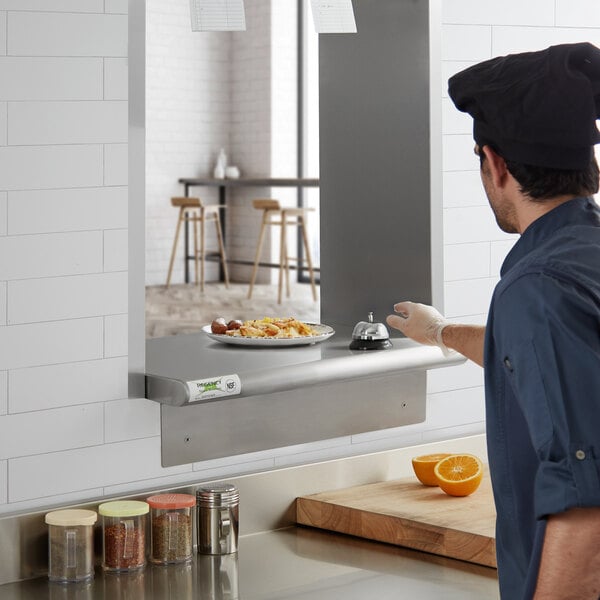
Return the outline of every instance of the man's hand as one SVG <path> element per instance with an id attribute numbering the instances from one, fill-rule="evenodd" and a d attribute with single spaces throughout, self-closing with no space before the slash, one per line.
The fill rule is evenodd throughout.
<path id="1" fill-rule="evenodd" d="M 438 345 L 444 352 L 448 351 L 442 340 L 442 330 L 448 323 L 442 315 L 433 307 L 422 304 L 406 301 L 394 304 L 394 311 L 400 315 L 389 315 L 386 320 L 390 326 L 400 331 L 408 337 L 419 343 L 427 345 Z"/>
<path id="2" fill-rule="evenodd" d="M 479 365 L 483 366 L 484 350 L 485 326 L 449 323 L 435 308 L 427 305 L 406 301 L 394 304 L 394 309 L 397 315 L 389 315 L 386 320 L 389 325 L 415 341 L 423 344 L 439 346 L 446 355 L 450 348 L 462 354 Z"/>

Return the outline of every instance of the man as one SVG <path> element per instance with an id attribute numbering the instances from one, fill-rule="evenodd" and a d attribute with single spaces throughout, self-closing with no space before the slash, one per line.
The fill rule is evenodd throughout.
<path id="1" fill-rule="evenodd" d="M 597 600 L 600 596 L 600 210 L 590 196 L 598 191 L 598 169 L 592 149 L 600 140 L 596 120 L 600 115 L 600 50 L 587 43 L 554 46 L 542 51 L 499 57 L 466 69 L 449 80 L 449 94 L 458 109 L 474 118 L 475 153 L 479 155 L 483 187 L 501 230 L 522 234 L 502 264 L 501 279 L 494 291 L 486 327 L 449 323 L 432 307 L 405 301 L 397 304 L 386 322 L 418 342 L 453 349 L 484 366 L 488 454 L 497 513 L 496 540 L 501 598 L 508 600 Z"/>

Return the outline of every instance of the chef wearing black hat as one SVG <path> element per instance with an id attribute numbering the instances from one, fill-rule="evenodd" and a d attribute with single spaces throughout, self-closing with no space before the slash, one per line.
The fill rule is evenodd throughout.
<path id="1" fill-rule="evenodd" d="M 557 45 L 544 50 L 495 58 L 464 70 L 449 80 L 449 94 L 458 109 L 473 116 L 475 149 L 480 158 L 482 183 L 499 226 L 505 231 L 522 234 L 502 264 L 501 279 L 494 292 L 485 327 L 449 323 L 432 307 L 405 301 L 395 305 L 387 323 L 417 341 L 455 350 L 485 367 L 486 412 L 488 455 L 497 512 L 496 544 L 501 597 L 506 600 L 557 599 L 597 600 L 600 596 L 600 210 L 591 196 L 598 191 L 598 171 L 593 148 L 600 140 L 596 122 L 600 115 L 600 50 L 589 43 Z"/>

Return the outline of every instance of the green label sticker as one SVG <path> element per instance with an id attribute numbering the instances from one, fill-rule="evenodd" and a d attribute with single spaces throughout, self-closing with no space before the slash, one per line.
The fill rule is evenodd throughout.
<path id="1" fill-rule="evenodd" d="M 237 374 L 231 374 L 214 377 L 190 381 L 187 384 L 190 394 L 189 401 L 191 403 L 241 394 L 241 380 Z"/>

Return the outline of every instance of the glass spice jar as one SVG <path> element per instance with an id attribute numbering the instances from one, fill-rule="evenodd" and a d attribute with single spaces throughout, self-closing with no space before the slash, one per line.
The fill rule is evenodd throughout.
<path id="1" fill-rule="evenodd" d="M 190 561 L 192 557 L 192 508 L 196 503 L 195 496 L 186 494 L 160 494 L 147 498 L 147 502 L 150 506 L 151 514 L 151 538 L 150 561 L 157 564 L 180 563 Z"/>
<path id="2" fill-rule="evenodd" d="M 143 568 L 146 563 L 145 541 L 146 523 L 146 515 L 149 511 L 149 505 L 142 501 L 114 501 L 100 504 L 98 511 L 102 518 L 103 559 L 102 564 L 104 570 L 116 572 L 130 571 Z"/>
<path id="3" fill-rule="evenodd" d="M 98 517 L 95 511 L 79 509 L 66 509 L 51 512 L 45 515 L 45 521 L 49 527 L 49 563 L 48 576 L 51 581 L 64 582 L 80 582 L 93 578 L 94 573 L 93 530 Z"/>

